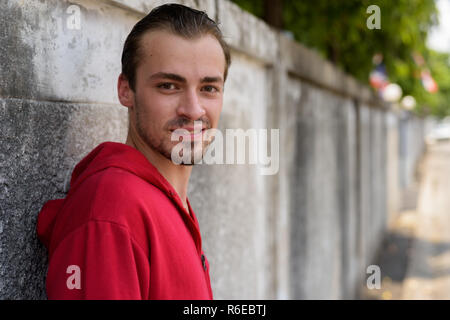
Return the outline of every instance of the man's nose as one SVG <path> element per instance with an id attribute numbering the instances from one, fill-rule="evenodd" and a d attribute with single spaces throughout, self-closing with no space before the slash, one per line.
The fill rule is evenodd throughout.
<path id="1" fill-rule="evenodd" d="M 194 89 L 191 90 L 186 90 L 181 101 L 179 102 L 179 106 L 177 110 L 178 114 L 187 118 L 194 120 L 198 119 L 206 113 L 199 97 L 199 93 Z"/>

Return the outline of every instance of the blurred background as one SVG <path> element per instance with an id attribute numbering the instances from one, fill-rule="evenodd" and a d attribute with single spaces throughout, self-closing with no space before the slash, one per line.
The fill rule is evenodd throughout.
<path id="1" fill-rule="evenodd" d="M 243 9 L 262 19 L 288 37 L 314 50 L 336 67 L 372 88 L 381 99 L 390 103 L 393 110 L 399 114 L 407 110 L 414 116 L 430 120 L 424 131 L 426 144 L 413 161 L 414 177 L 400 177 L 400 183 L 403 187 L 399 195 L 398 210 L 388 222 L 387 228 L 373 261 L 382 273 L 382 281 L 377 288 L 364 283 L 359 299 L 450 299 L 449 271 L 450 265 L 449 236 L 450 205 L 446 198 L 450 191 L 448 183 L 450 124 L 450 19 L 450 0 L 376 1 L 347 0 L 338 2 L 334 1 L 232 0 Z M 401 143 L 407 143 L 400 124 L 400 150 L 405 147 Z M 423 143 L 423 135 L 411 142 L 418 146 Z M 371 16 L 374 20 L 364 22 L 364 17 Z M 407 164 L 399 162 L 400 170 Z"/>
<path id="2" fill-rule="evenodd" d="M 218 22 L 232 51 L 232 62 L 225 88 L 224 106 L 219 129 L 279 129 L 279 170 L 275 175 L 261 176 L 256 165 L 200 165 L 193 170 L 189 188 L 189 199 L 200 223 L 204 249 L 210 263 L 213 292 L 216 299 L 450 299 L 450 164 L 450 19 L 450 0 L 346 1 L 321 0 L 181 0 L 175 1 L 206 12 Z M 103 141 L 125 142 L 127 129 L 127 111 L 118 103 L 116 88 L 123 42 L 134 24 L 156 6 L 170 1 L 152 0 L 4 0 L 0 5 L 0 299 L 45 299 L 47 252 L 35 236 L 36 217 L 44 202 L 65 196 L 73 167 L 93 148 Z"/>
<path id="3" fill-rule="evenodd" d="M 384 82 L 398 84 L 402 90 L 402 96 L 412 96 L 417 103 L 412 110 L 418 114 L 433 115 L 442 118 L 449 115 L 449 104 L 448 104 L 450 80 L 449 76 L 450 24 L 445 17 L 450 13 L 450 5 L 447 0 L 375 1 L 348 0 L 339 2 L 323 0 L 313 1 L 291 1 L 275 0 L 271 1 L 245 0 L 232 0 L 240 7 L 262 19 L 304 45 L 317 51 L 326 59 L 361 82 L 372 85 L 378 89 L 383 88 Z M 373 11 L 367 9 L 375 4 L 379 9 L 379 29 L 369 29 L 366 22 Z"/>

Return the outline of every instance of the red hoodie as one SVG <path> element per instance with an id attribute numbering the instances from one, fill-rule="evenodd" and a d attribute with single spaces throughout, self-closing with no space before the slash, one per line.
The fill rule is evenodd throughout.
<path id="1" fill-rule="evenodd" d="M 176 191 L 148 160 L 137 150 L 122 143 L 106 142 L 96 147 L 76 166 L 72 174 L 70 189 L 66 198 L 48 201 L 39 213 L 37 227 L 38 236 L 48 249 L 49 262 L 46 284 L 48 299 L 213 299 L 209 276 L 209 264 L 203 253 L 198 222 L 188 200 L 190 213 L 186 211 Z"/>

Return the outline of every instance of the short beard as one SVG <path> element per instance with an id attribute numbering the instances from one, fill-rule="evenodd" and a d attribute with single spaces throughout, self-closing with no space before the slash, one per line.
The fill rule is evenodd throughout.
<path id="1" fill-rule="evenodd" d="M 174 146 L 169 138 L 168 142 L 163 138 L 159 141 L 153 136 L 148 135 L 145 130 L 141 122 L 141 109 L 135 97 L 134 101 L 135 103 L 135 113 L 136 111 L 135 119 L 136 129 L 138 134 L 145 143 L 154 151 L 160 154 L 169 160 L 173 162 L 172 157 L 172 150 Z M 191 166 L 195 164 L 198 164 L 203 157 L 208 147 L 212 141 L 208 140 L 206 141 L 202 141 L 202 150 L 200 155 L 196 151 L 194 147 L 194 141 L 190 142 L 184 142 L 191 144 L 191 157 L 190 162 L 187 163 L 183 162 L 179 165 Z M 184 122 L 181 118 L 174 121 L 181 126 L 185 123 L 190 123 L 191 121 L 186 119 Z M 204 119 L 208 130 L 210 127 L 210 123 L 208 119 Z"/>

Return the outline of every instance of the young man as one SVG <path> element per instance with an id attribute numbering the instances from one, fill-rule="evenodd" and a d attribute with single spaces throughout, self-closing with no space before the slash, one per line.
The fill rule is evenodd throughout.
<path id="1" fill-rule="evenodd" d="M 187 187 L 192 168 L 188 163 L 177 165 L 172 160 L 172 150 L 179 141 L 172 141 L 173 132 L 178 129 L 188 130 L 180 138 L 189 141 L 199 140 L 203 153 L 209 139 L 203 141 L 204 130 L 217 127 L 222 106 L 224 84 L 230 62 L 230 53 L 215 22 L 204 13 L 181 5 L 169 4 L 156 8 L 134 26 L 125 43 L 122 58 L 122 72 L 118 80 L 118 94 L 121 104 L 128 108 L 129 128 L 126 144 L 107 142 L 101 144 L 88 154 L 74 169 L 67 198 L 48 201 L 39 214 L 37 229 L 39 238 L 48 247 L 49 263 L 46 285 L 48 299 L 213 299 L 209 276 L 209 264 L 203 252 L 198 222 L 187 198 Z M 201 124 L 201 131 L 194 132 L 194 121 Z"/>

